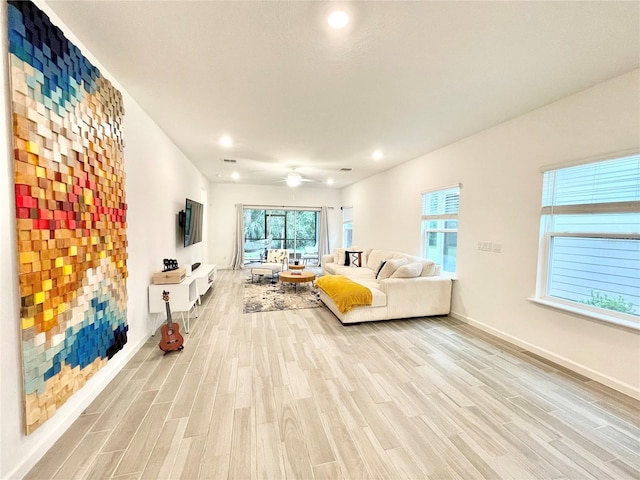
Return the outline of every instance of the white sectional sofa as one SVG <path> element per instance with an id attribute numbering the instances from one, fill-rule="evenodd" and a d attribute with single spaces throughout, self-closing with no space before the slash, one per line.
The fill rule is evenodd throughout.
<path id="1" fill-rule="evenodd" d="M 368 306 L 357 306 L 343 314 L 323 290 L 319 289 L 320 299 L 336 316 L 344 324 L 354 324 L 371 321 L 441 315 L 447 315 L 450 310 L 452 283 L 451 279 L 440 275 L 440 267 L 433 262 L 403 253 L 376 249 L 361 249 L 353 247 L 346 251 L 362 251 L 362 267 L 345 266 L 345 249 L 335 249 L 333 254 L 322 256 L 321 263 L 323 275 L 343 275 L 349 279 L 368 288 L 372 294 L 372 304 Z"/>

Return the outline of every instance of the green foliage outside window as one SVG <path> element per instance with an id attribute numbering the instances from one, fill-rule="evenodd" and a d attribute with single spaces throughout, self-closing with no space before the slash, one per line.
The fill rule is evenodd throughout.
<path id="1" fill-rule="evenodd" d="M 625 301 L 625 300 L 621 295 L 617 299 L 608 296 L 607 294 L 598 291 L 590 290 L 590 299 L 581 301 L 581 303 L 601 308 L 619 312 L 629 314 L 634 314 L 634 310 L 633 303 Z"/>
<path id="2" fill-rule="evenodd" d="M 287 248 L 293 251 L 294 247 L 298 254 L 306 248 L 313 248 L 317 242 L 318 211 L 271 210 L 257 209 L 244 209 L 244 216 L 245 231 L 244 233 L 245 241 L 253 241 L 271 238 L 271 243 L 268 248 Z"/>

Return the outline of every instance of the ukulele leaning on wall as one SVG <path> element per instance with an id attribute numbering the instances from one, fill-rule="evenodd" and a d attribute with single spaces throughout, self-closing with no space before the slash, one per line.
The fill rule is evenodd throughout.
<path id="1" fill-rule="evenodd" d="M 184 339 L 179 332 L 179 325 L 172 322 L 169 300 L 169 291 L 163 291 L 163 299 L 165 302 L 167 317 L 167 323 L 161 327 L 161 339 L 159 343 L 159 348 L 166 353 L 174 351 L 182 350 L 183 348 Z"/>

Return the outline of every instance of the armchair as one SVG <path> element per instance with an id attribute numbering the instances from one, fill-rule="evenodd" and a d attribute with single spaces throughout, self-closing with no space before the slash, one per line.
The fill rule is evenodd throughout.
<path id="1" fill-rule="evenodd" d="M 266 261 L 251 269 L 252 278 L 252 282 L 254 275 L 269 275 L 274 282 L 276 276 L 288 266 L 288 262 L 289 254 L 288 249 L 269 249 L 267 252 L 267 256 Z"/>

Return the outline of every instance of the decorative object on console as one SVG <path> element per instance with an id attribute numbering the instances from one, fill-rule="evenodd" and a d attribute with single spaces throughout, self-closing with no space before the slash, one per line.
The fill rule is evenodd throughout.
<path id="1" fill-rule="evenodd" d="M 122 126 L 124 108 L 121 94 L 31 1 L 9 1 L 7 5 L 9 62 L 11 85 L 9 102 L 12 109 L 14 171 L 19 286 L 22 307 L 20 312 L 25 432 L 30 434 L 55 414 L 57 410 L 121 349 L 127 341 L 127 256 L 125 183 Z"/>
<path id="2" fill-rule="evenodd" d="M 178 268 L 173 270 L 154 273 L 152 279 L 152 283 L 156 285 L 161 284 L 177 284 L 181 282 L 185 278 L 186 274 L 186 268 Z"/>
<path id="3" fill-rule="evenodd" d="M 175 270 L 179 268 L 178 265 L 178 261 L 175 259 L 163 259 L 163 263 L 164 267 L 163 268 L 163 272 L 165 272 Z"/>

